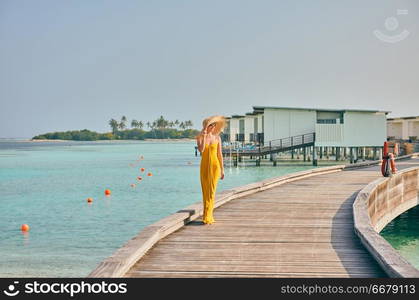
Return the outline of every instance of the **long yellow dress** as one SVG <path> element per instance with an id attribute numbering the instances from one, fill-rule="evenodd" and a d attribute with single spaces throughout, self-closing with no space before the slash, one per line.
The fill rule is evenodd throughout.
<path id="1" fill-rule="evenodd" d="M 217 184 L 221 174 L 221 170 L 220 163 L 217 156 L 217 149 L 218 141 L 211 144 L 206 144 L 203 151 L 200 166 L 200 177 L 203 199 L 203 216 L 202 221 L 206 224 L 211 224 L 215 222 L 213 217 L 213 213 Z"/>

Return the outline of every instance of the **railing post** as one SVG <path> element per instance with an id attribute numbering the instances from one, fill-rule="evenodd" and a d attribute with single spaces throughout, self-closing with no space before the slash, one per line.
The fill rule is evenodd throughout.
<path id="1" fill-rule="evenodd" d="M 304 144 L 304 133 L 302 136 L 302 144 Z"/>
<path id="2" fill-rule="evenodd" d="M 280 148 L 282 148 L 282 139 L 280 139 Z"/>
<path id="3" fill-rule="evenodd" d="M 293 137 L 291 137 L 291 148 L 293 145 Z"/>
<path id="4" fill-rule="evenodd" d="M 272 148 L 271 145 L 271 141 L 269 141 L 269 146 L 270 152 Z"/>

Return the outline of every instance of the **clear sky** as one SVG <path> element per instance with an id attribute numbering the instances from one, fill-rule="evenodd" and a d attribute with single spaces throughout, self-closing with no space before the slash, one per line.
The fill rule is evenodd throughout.
<path id="1" fill-rule="evenodd" d="M 170 0 L 116 1 L 0 0 L 0 137 L 28 138 L 45 132 L 87 129 L 103 132 L 109 131 L 108 120 L 126 115 L 129 120 L 153 121 L 161 115 L 170 120 L 192 120 L 195 128 L 200 129 L 202 118 L 215 114 L 229 115 L 250 112 L 253 105 L 330 108 L 348 108 L 390 110 L 392 117 L 419 115 L 419 0 L 348 0 L 344 1 L 300 0 L 247 1 L 243 0 Z"/>

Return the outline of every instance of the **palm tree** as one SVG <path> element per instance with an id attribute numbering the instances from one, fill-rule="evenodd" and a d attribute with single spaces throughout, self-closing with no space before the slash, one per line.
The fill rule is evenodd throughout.
<path id="1" fill-rule="evenodd" d="M 174 123 L 176 127 L 180 124 L 179 120 L 177 118 Z"/>
<path id="2" fill-rule="evenodd" d="M 137 120 L 133 119 L 131 123 L 131 127 L 134 128 L 138 128 L 139 126 L 139 122 Z"/>
<path id="3" fill-rule="evenodd" d="M 187 120 L 187 122 L 186 120 L 184 124 L 186 129 L 187 128 L 194 126 L 193 125 L 191 120 Z"/>
<path id="4" fill-rule="evenodd" d="M 151 125 L 151 129 L 154 135 L 154 138 L 156 138 L 156 134 L 154 129 L 156 128 L 157 124 L 156 120 L 155 122 L 154 120 L 153 123 Z"/>
<path id="5" fill-rule="evenodd" d="M 164 129 L 166 129 L 168 127 L 169 123 L 169 121 L 163 118 L 165 117 L 161 116 L 160 115 L 160 119 L 159 117 L 156 121 L 155 120 L 156 126 L 161 132 L 164 139 L 165 138 L 164 133 Z"/>
<path id="6" fill-rule="evenodd" d="M 152 127 L 151 123 L 150 123 L 148 120 L 146 124 L 149 129 L 153 128 Z"/>
<path id="7" fill-rule="evenodd" d="M 140 121 L 138 122 L 138 126 L 141 130 L 142 129 L 144 125 L 142 121 Z"/>
<path id="8" fill-rule="evenodd" d="M 108 124 L 110 125 L 110 126 L 112 130 L 112 132 L 114 135 L 117 131 L 118 129 L 118 122 L 114 119 L 112 117 L 111 121 L 110 119 Z"/>
<path id="9" fill-rule="evenodd" d="M 184 122 L 182 121 L 179 126 L 181 129 L 185 130 L 186 127 Z"/>
<path id="10" fill-rule="evenodd" d="M 160 118 L 155 121 L 157 126 L 157 128 L 162 129 L 166 128 L 168 123 L 168 121 L 163 118 L 165 117 L 161 116 L 160 117 Z"/>
<path id="11" fill-rule="evenodd" d="M 126 126 L 124 122 L 120 122 L 118 125 L 118 127 L 120 130 L 124 130 Z"/>
<path id="12" fill-rule="evenodd" d="M 121 119 L 121 121 L 118 126 L 120 130 L 122 130 L 126 128 L 126 124 L 125 123 L 127 120 L 125 116 L 124 115 Z"/>

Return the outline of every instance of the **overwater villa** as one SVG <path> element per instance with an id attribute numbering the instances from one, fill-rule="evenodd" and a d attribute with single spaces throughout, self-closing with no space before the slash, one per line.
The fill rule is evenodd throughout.
<path id="1" fill-rule="evenodd" d="M 419 116 L 413 116 L 409 117 L 387 118 L 387 132 L 389 140 L 402 140 L 419 141 Z"/>
<path id="2" fill-rule="evenodd" d="M 346 156 L 348 151 L 351 162 L 359 157 L 364 158 L 367 150 L 375 158 L 380 157 L 383 145 L 387 138 L 386 117 L 390 111 L 350 109 L 329 109 L 262 106 L 253 106 L 253 111 L 242 115 L 233 115 L 227 118 L 227 125 L 223 133 L 223 142 L 236 144 L 240 141 L 241 145 L 252 144 L 266 154 L 272 154 L 287 151 L 302 150 L 305 156 L 310 151 L 315 164 L 319 154 L 320 158 L 324 151 L 330 151 L 337 159 L 342 155 Z M 251 153 L 253 157 L 257 153 Z M 242 155 L 247 154 L 243 151 Z"/>

